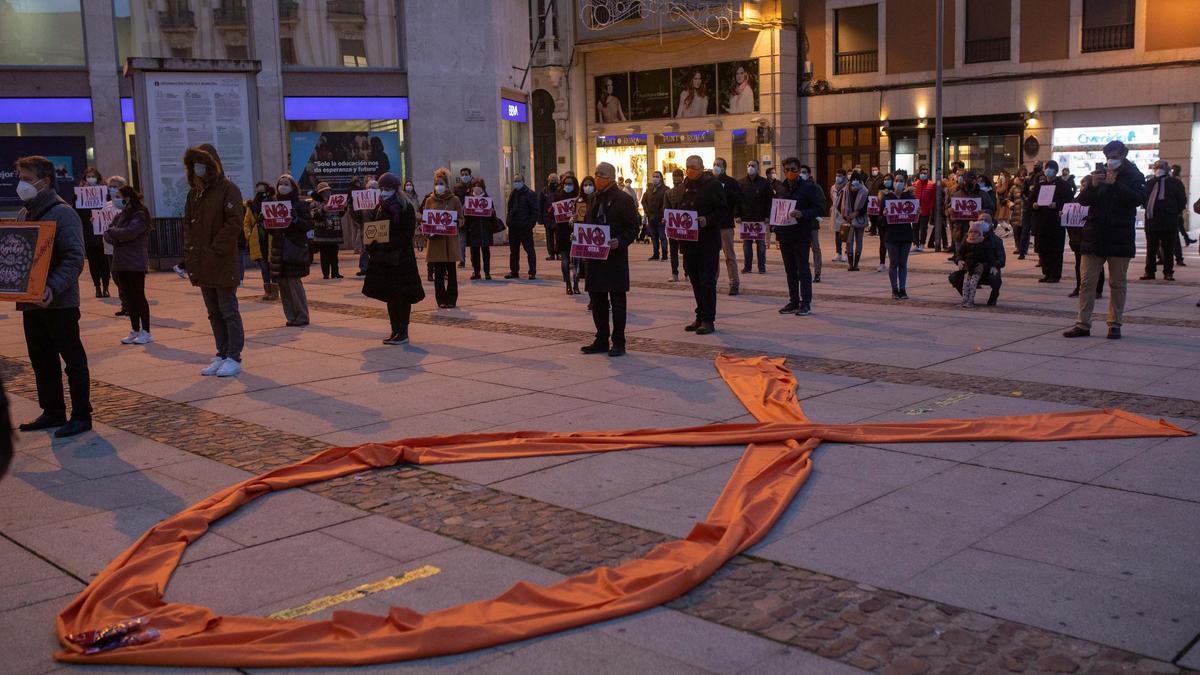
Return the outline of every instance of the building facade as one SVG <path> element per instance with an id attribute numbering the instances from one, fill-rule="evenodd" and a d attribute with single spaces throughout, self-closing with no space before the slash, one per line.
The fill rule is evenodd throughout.
<path id="1" fill-rule="evenodd" d="M 414 0 L 0 0 L 0 146 L 0 215 L 16 211 L 15 177 L 6 176 L 13 156 L 37 152 L 58 158 L 63 174 L 78 178 L 86 164 L 98 167 L 104 175 L 139 176 L 133 81 L 123 70 L 131 58 L 165 59 L 167 65 L 199 70 L 228 68 L 252 70 L 257 116 L 252 126 L 254 176 L 271 181 L 285 171 L 317 180 L 316 162 L 371 157 L 373 166 L 415 179 L 418 190 L 430 190 L 434 168 L 468 166 L 486 179 L 501 208 L 514 174 L 532 168 L 527 70 L 531 27 L 528 1 Z M 186 144 L 197 143 L 204 132 L 190 129 Z"/>

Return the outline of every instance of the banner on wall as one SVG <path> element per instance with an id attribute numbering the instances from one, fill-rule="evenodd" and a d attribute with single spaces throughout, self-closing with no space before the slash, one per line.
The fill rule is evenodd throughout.
<path id="1" fill-rule="evenodd" d="M 397 173 L 401 167 L 399 133 L 395 131 L 353 131 L 349 132 L 293 132 L 289 134 L 292 173 L 302 190 L 313 189 L 319 182 L 327 182 L 335 191 L 347 189 L 353 177 L 367 175 L 376 177 L 385 172 Z"/>
<path id="2" fill-rule="evenodd" d="M 600 123 L 617 123 L 629 120 L 699 117 L 722 114 L 744 114 L 759 111 L 758 59 L 753 59 L 624 73 L 599 74 L 593 78 L 595 120 Z"/>
<path id="3" fill-rule="evenodd" d="M 22 200 L 16 195 L 16 186 L 19 181 L 15 163 L 18 158 L 33 155 L 43 155 L 54 164 L 57 193 L 70 204 L 75 204 L 74 188 L 86 166 L 86 138 L 82 136 L 41 136 L 37 137 L 0 137 L 0 206 L 22 206 Z"/>

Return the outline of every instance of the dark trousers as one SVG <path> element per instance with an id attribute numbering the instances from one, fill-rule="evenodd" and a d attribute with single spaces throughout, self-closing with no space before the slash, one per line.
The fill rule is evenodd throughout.
<path id="1" fill-rule="evenodd" d="M 589 292 L 593 320 L 596 327 L 596 343 L 608 344 L 611 336 L 611 344 L 615 347 L 624 347 L 626 341 L 625 332 L 627 313 L 627 294 L 623 292 Z M 609 321 L 610 309 L 612 317 L 611 331 Z"/>
<path id="2" fill-rule="evenodd" d="M 436 301 L 439 306 L 455 306 L 457 302 L 458 292 L 457 271 L 454 262 L 437 262 L 432 263 L 434 274 L 434 288 Z"/>
<path id="3" fill-rule="evenodd" d="M 145 294 L 146 272 L 123 271 L 121 272 L 113 272 L 113 276 L 120 289 L 123 303 L 128 313 L 132 330 L 137 331 L 150 331 L 150 311 L 148 301 Z"/>
<path id="4" fill-rule="evenodd" d="M 668 256 L 670 248 L 666 234 L 665 223 L 661 219 L 656 222 L 650 222 L 647 227 L 651 239 L 652 247 L 652 256 L 664 259 Z"/>
<path id="5" fill-rule="evenodd" d="M 85 240 L 85 253 L 92 282 L 96 290 L 108 290 L 110 283 L 110 257 L 105 255 L 103 242 L 99 237 Z"/>
<path id="6" fill-rule="evenodd" d="M 1027 216 L 1023 215 L 1020 230 L 1017 239 L 1017 248 L 1019 255 L 1023 256 L 1027 255 L 1030 245 L 1033 233 L 1033 227 L 1031 222 Z"/>
<path id="7" fill-rule="evenodd" d="M 789 293 L 789 304 L 811 304 L 812 298 L 812 277 L 809 258 L 811 244 L 809 240 L 790 241 L 780 240 L 779 245 L 783 260 Z"/>
<path id="8" fill-rule="evenodd" d="M 264 286 L 270 283 L 273 283 L 271 278 L 269 262 L 265 259 L 258 262 L 260 269 L 261 276 Z"/>
<path id="9" fill-rule="evenodd" d="M 1146 229 L 1145 233 L 1146 243 L 1145 276 L 1151 276 L 1155 275 L 1160 257 L 1164 275 L 1173 275 L 1174 266 L 1176 255 L 1176 246 L 1178 242 L 1178 232 Z"/>
<path id="10" fill-rule="evenodd" d="M 988 302 L 998 299 L 1002 282 L 1002 275 L 998 273 L 994 275 L 988 270 L 984 270 L 980 276 L 979 286 L 987 285 L 991 287 L 991 294 Z M 949 280 L 952 285 L 961 295 L 963 291 L 964 282 L 967 274 L 967 270 L 957 270 L 949 275 Z"/>
<path id="11" fill-rule="evenodd" d="M 893 291 L 906 291 L 907 267 L 911 246 L 909 242 L 886 243 L 887 252 L 890 257 L 890 263 L 888 268 L 889 278 Z"/>
<path id="12" fill-rule="evenodd" d="M 386 304 L 391 327 L 393 334 L 407 335 L 411 314 L 411 303 L 394 300 L 389 300 Z"/>
<path id="13" fill-rule="evenodd" d="M 220 358 L 231 358 L 240 363 L 241 353 L 244 346 L 244 331 L 236 294 L 236 288 L 201 287 L 201 291 L 216 346 L 216 356 Z"/>
<path id="14" fill-rule="evenodd" d="M 545 225 L 546 235 L 546 249 L 549 257 L 554 257 L 560 254 L 561 252 L 558 247 L 555 234 L 556 224 L 552 223 Z"/>
<path id="15" fill-rule="evenodd" d="M 519 266 L 521 249 L 523 248 L 526 253 L 529 265 L 529 275 L 536 275 L 536 253 L 532 228 L 526 229 L 510 228 L 509 233 L 510 239 L 509 243 L 510 251 L 510 271 L 512 275 L 519 275 Z"/>
<path id="16" fill-rule="evenodd" d="M 879 255 L 879 261 L 880 265 L 884 265 L 887 262 L 888 248 L 885 241 L 886 224 L 881 223 L 876 226 L 877 228 L 879 243 L 878 251 Z M 906 227 L 907 225 L 902 224 L 897 227 Z"/>
<path id="17" fill-rule="evenodd" d="M 743 272 L 749 272 L 752 265 L 752 253 L 757 252 L 757 267 L 760 273 L 765 273 L 766 259 L 766 239 L 761 240 L 747 240 L 743 241 L 743 257 L 744 261 Z"/>
<path id="18" fill-rule="evenodd" d="M 470 256 L 473 269 L 475 275 L 479 275 L 481 268 L 480 263 L 482 257 L 482 268 L 485 274 L 490 275 L 490 246 L 483 245 L 483 246 L 472 245 L 470 248 Z"/>
<path id="19" fill-rule="evenodd" d="M 678 276 L 679 272 L 679 264 L 680 244 L 678 240 L 672 239 L 668 239 L 668 246 L 671 268 L 673 276 Z"/>
<path id="20" fill-rule="evenodd" d="M 340 275 L 338 264 L 338 252 L 341 245 L 333 243 L 320 243 L 316 245 L 319 253 L 320 265 L 323 277 L 328 278 Z"/>
<path id="21" fill-rule="evenodd" d="M 719 272 L 721 247 L 701 243 L 690 243 L 682 247 L 684 271 L 689 277 L 696 302 L 696 319 L 702 322 L 715 322 L 717 286 Z"/>
<path id="22" fill-rule="evenodd" d="M 950 249 L 950 244 L 946 235 L 946 219 L 943 217 L 940 224 L 932 222 L 933 218 L 932 215 L 928 217 L 930 226 L 929 237 L 927 243 L 927 247 L 934 247 L 938 240 L 939 234 L 942 247 L 948 250 Z"/>
<path id="23" fill-rule="evenodd" d="M 914 241 L 917 246 L 921 246 L 923 242 L 925 242 L 929 227 L 930 215 L 920 215 L 917 223 L 912 225 L 914 236 Z"/>
<path id="24" fill-rule="evenodd" d="M 1039 261 L 1044 277 L 1052 281 L 1061 281 L 1065 240 L 1065 229 L 1057 225 L 1041 227 L 1036 233 L 1037 252 L 1039 257 Z"/>
<path id="25" fill-rule="evenodd" d="M 79 328 L 80 310 L 76 308 L 27 309 L 22 314 L 28 354 L 35 376 L 39 406 L 48 417 L 66 418 L 66 407 L 62 382 L 63 362 L 70 389 L 73 418 L 91 419 L 89 370 L 85 351 L 81 341 Z"/>
<path id="26" fill-rule="evenodd" d="M 1070 247 L 1074 254 L 1075 287 L 1075 291 L 1080 291 L 1082 280 L 1081 273 L 1081 262 L 1082 256 L 1080 252 L 1080 244 L 1074 241 L 1069 241 Z M 1096 287 L 1096 297 L 1101 297 L 1104 284 L 1104 267 L 1100 266 L 1099 270 L 1098 281 Z"/>

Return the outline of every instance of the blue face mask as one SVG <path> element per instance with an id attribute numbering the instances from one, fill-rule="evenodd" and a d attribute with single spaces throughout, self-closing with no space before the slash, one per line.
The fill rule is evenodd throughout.
<path id="1" fill-rule="evenodd" d="M 837 185 L 842 185 L 846 183 L 846 178 L 843 176 L 837 176 L 836 181 Z"/>
<path id="2" fill-rule="evenodd" d="M 514 190 L 519 190 L 523 188 L 524 187 L 524 183 L 519 181 L 515 181 L 513 185 Z"/>
<path id="3" fill-rule="evenodd" d="M 893 187 L 893 181 L 889 180 L 885 180 L 883 183 L 884 188 L 889 188 L 889 189 Z"/>
<path id="4" fill-rule="evenodd" d="M 382 199 L 386 199 L 390 198 L 396 194 L 395 190 L 381 190 L 380 195 Z"/>
<path id="5" fill-rule="evenodd" d="M 575 186 L 571 184 L 568 184 L 564 186 L 564 192 L 568 193 L 569 194 L 574 192 L 575 188 Z"/>

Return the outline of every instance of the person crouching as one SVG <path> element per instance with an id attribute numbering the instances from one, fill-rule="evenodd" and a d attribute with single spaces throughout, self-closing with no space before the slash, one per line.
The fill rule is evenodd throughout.
<path id="1" fill-rule="evenodd" d="M 993 231 L 990 215 L 983 214 L 980 220 L 971 223 L 965 235 L 958 262 L 958 270 L 949 276 L 949 281 L 962 296 L 962 307 L 970 308 L 975 306 L 974 299 L 977 288 L 981 285 L 987 285 L 992 288 L 987 303 L 988 307 L 996 305 L 1002 283 L 1001 270 L 1005 263 L 1005 257 L 1003 243 Z"/>

